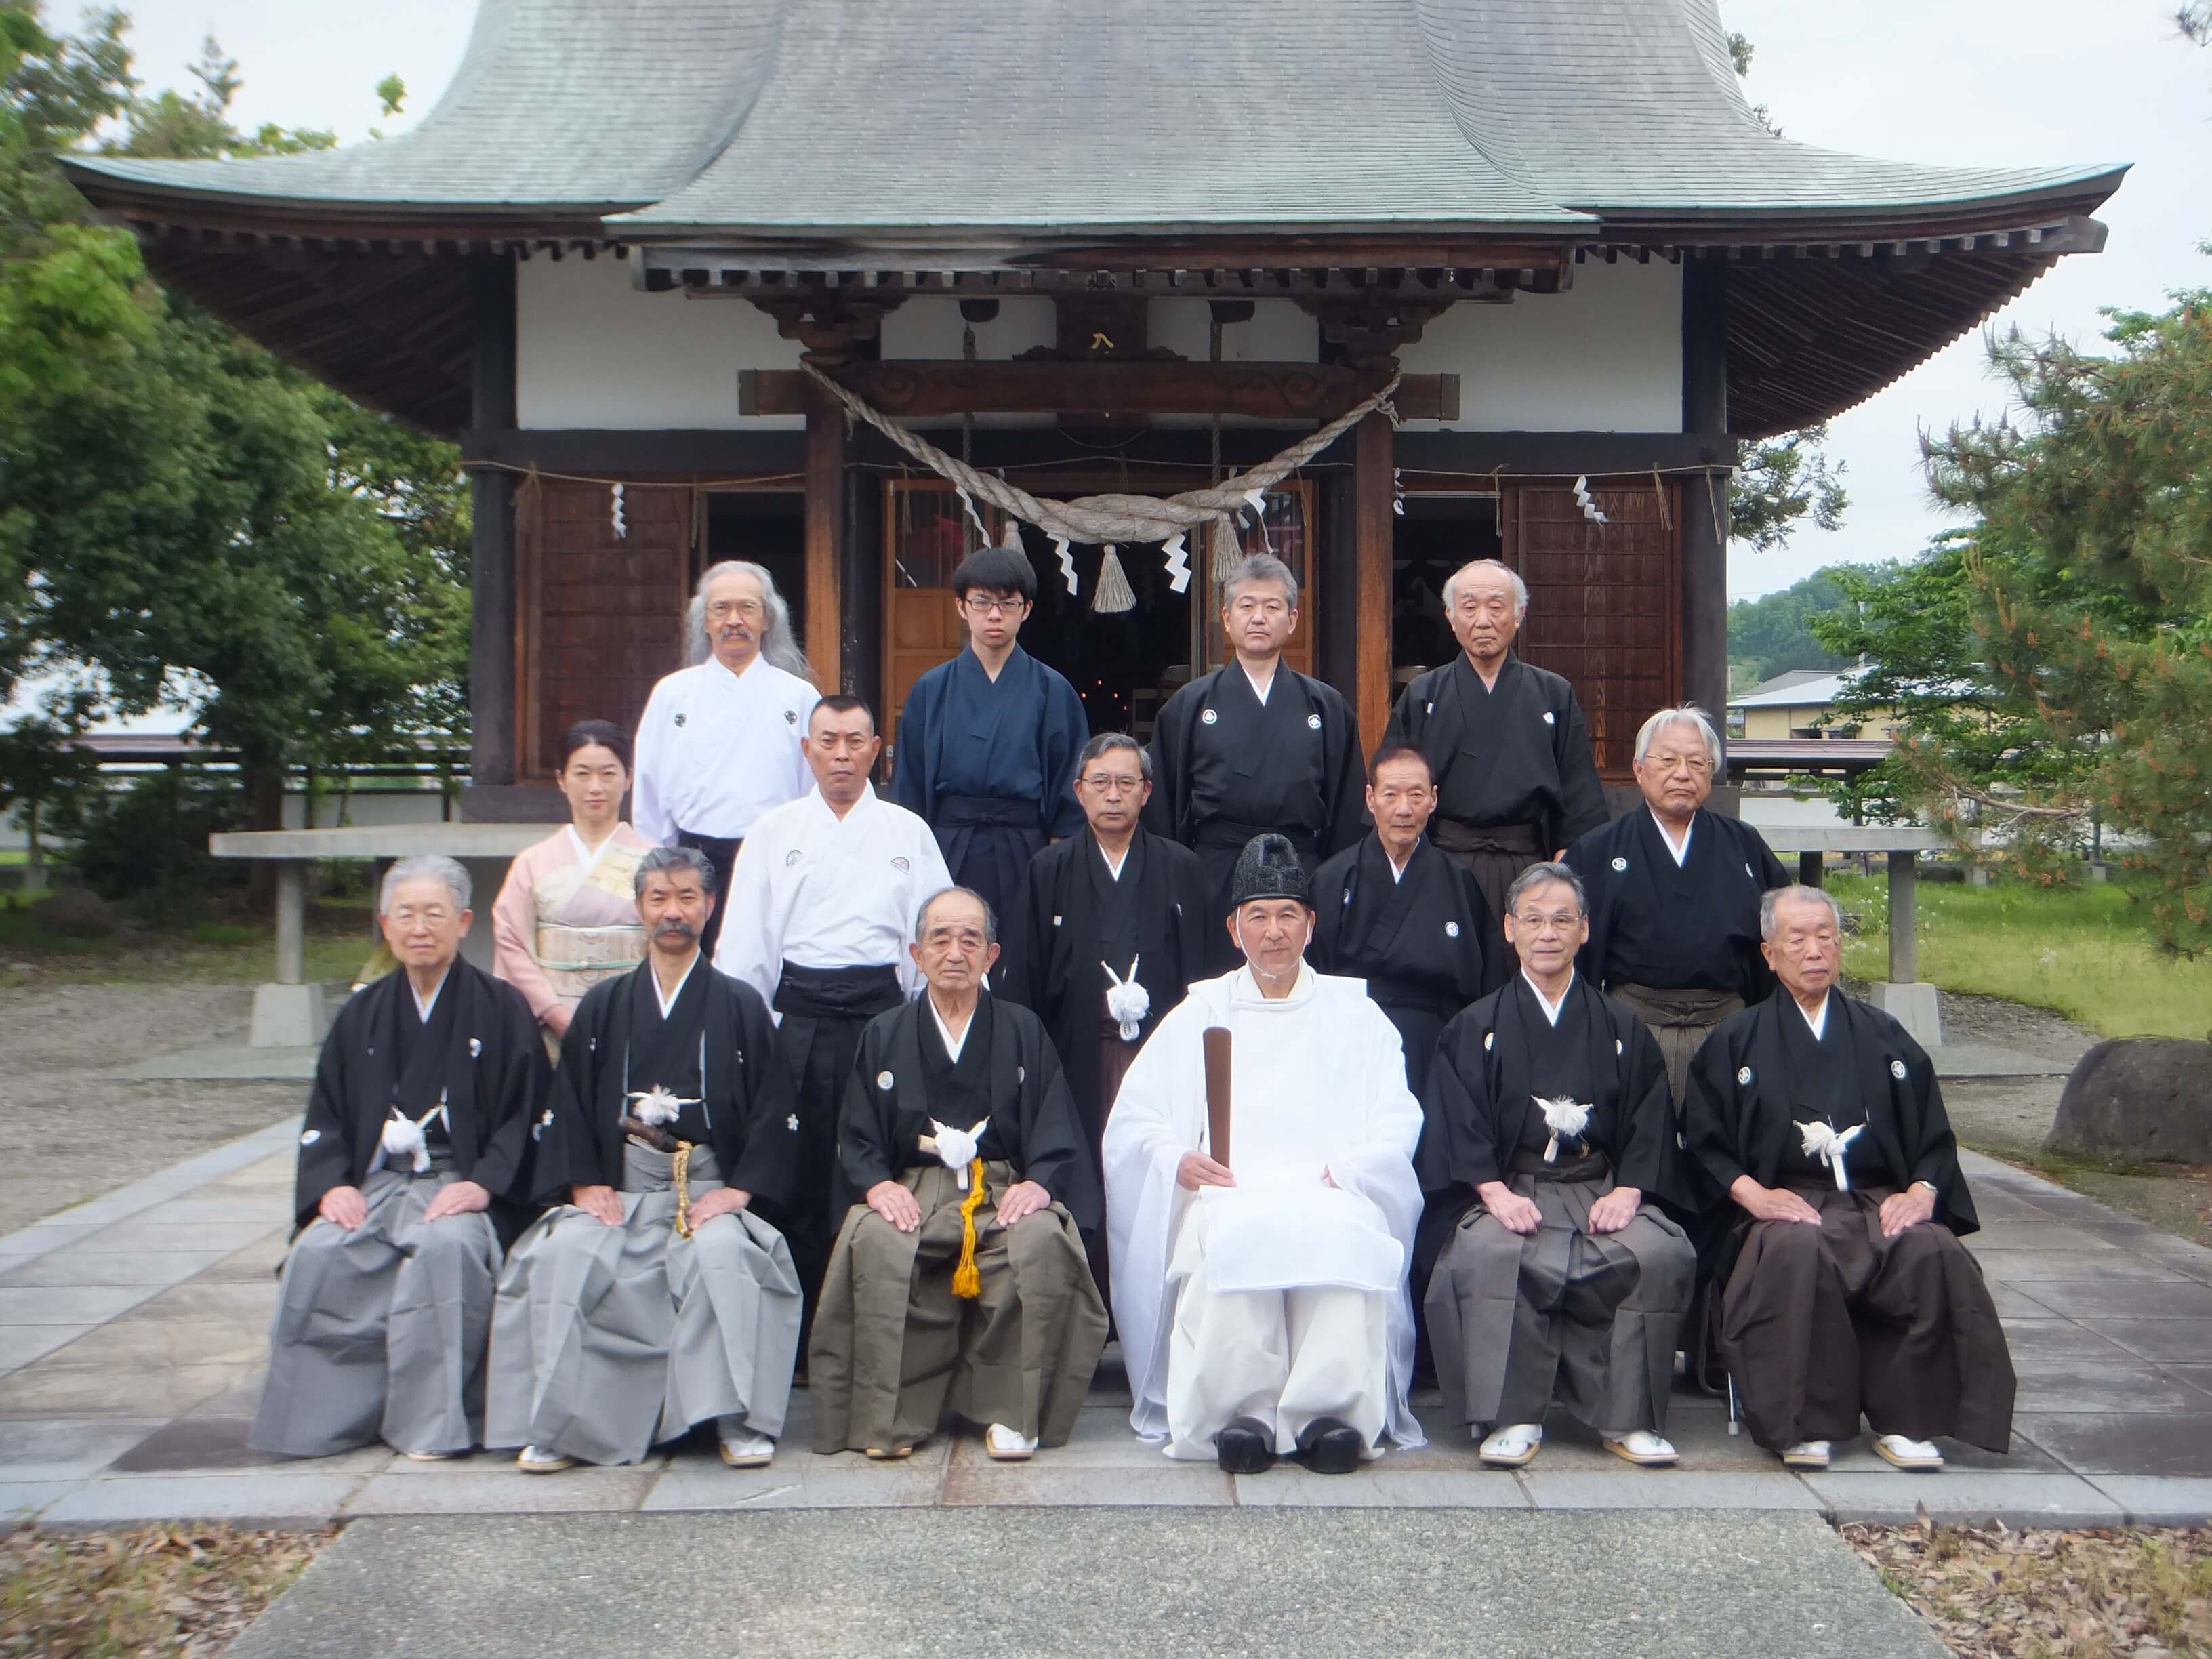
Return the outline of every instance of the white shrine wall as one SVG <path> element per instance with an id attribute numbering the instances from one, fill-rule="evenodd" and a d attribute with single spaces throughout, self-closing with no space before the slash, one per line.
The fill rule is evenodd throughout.
<path id="1" fill-rule="evenodd" d="M 801 346 L 779 336 L 773 319 L 739 296 L 648 293 L 634 286 L 632 264 L 607 257 L 531 259 L 518 267 L 518 422 L 524 428 L 775 430 L 802 428 L 800 416 L 740 416 L 736 377 L 743 368 L 796 368 Z M 1577 264 L 1571 288 L 1558 295 L 1519 295 L 1508 305 L 1460 303 L 1437 319 L 1400 356 L 1407 373 L 1455 373 L 1461 377 L 1461 414 L 1449 430 L 1679 432 L 1681 421 L 1680 267 L 1657 261 Z M 1316 362 L 1320 326 L 1291 301 L 1259 300 L 1252 319 L 1224 327 L 1225 362 Z M 955 297 L 924 296 L 885 315 L 881 349 L 884 359 L 958 359 L 964 325 Z M 1008 295 L 994 319 L 974 325 L 979 359 L 1004 360 L 1054 341 L 1053 304 L 1042 295 Z M 1209 357 L 1209 315 L 1204 297 L 1153 299 L 1148 318 L 1150 344 L 1201 362 Z M 1050 424 L 1050 416 L 979 416 L 981 426 Z M 1203 417 L 1163 417 L 1161 424 L 1205 424 Z M 1446 430 L 1446 422 L 1417 422 L 1407 429 Z"/>

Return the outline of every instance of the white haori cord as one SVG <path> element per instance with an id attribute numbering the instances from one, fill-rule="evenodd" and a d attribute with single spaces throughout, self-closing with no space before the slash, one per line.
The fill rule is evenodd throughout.
<path id="1" fill-rule="evenodd" d="M 678 1097 L 663 1085 L 656 1085 L 647 1091 L 632 1091 L 626 1097 L 634 1108 L 632 1115 L 640 1121 L 652 1127 L 664 1127 L 675 1122 L 684 1105 L 702 1103 L 697 1097 Z"/>
<path id="2" fill-rule="evenodd" d="M 1815 1157 L 1831 1168 L 1838 1190 L 1850 1190 L 1846 1163 L 1848 1146 L 1860 1135 L 1866 1125 L 1861 1123 L 1839 1133 L 1824 1121 L 1799 1124 L 1803 1152 Z"/>
<path id="3" fill-rule="evenodd" d="M 445 1119 L 450 1134 L 450 1119 L 447 1115 L 447 1099 L 442 1091 L 440 1102 L 418 1120 L 409 1118 L 394 1105 L 392 1116 L 383 1124 L 380 1139 L 380 1149 L 386 1158 L 395 1160 L 403 1157 L 410 1157 L 413 1174 L 426 1173 L 430 1163 L 426 1135 L 427 1125 L 434 1119 Z"/>
<path id="4" fill-rule="evenodd" d="M 1137 980 L 1140 957 L 1134 957 L 1126 977 L 1116 975 L 1110 965 L 1102 960 L 1101 965 L 1110 983 L 1104 1000 L 1109 1015 L 1118 1022 L 1119 1035 L 1124 1042 L 1134 1042 L 1140 1034 L 1142 1021 L 1150 1014 L 1149 992 Z"/>
<path id="5" fill-rule="evenodd" d="M 968 1191 L 970 1166 L 976 1155 L 977 1144 L 990 1121 L 988 1115 L 965 1130 L 956 1129 L 936 1120 L 931 1119 L 935 1151 L 944 1165 L 956 1173 L 958 1190 Z"/>
<path id="6" fill-rule="evenodd" d="M 1578 1103 L 1569 1098 L 1534 1097 L 1534 1103 L 1541 1111 L 1550 1135 L 1543 1155 L 1545 1163 L 1555 1163 L 1562 1138 L 1579 1138 L 1586 1129 L 1593 1105 Z"/>

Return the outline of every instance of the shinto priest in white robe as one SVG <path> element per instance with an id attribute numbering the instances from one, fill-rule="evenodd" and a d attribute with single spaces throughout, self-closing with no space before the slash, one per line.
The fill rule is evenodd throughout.
<path id="1" fill-rule="evenodd" d="M 1400 1035 L 1358 980 L 1316 975 L 1304 963 L 1287 998 L 1263 999 L 1249 968 L 1192 985 L 1188 999 L 1163 1019 L 1127 1073 L 1104 1131 L 1103 1152 L 1115 1312 L 1133 1393 L 1132 1426 L 1147 1439 L 1173 1436 L 1170 1456 L 1211 1459 L 1212 1446 L 1186 1442 L 1192 1424 L 1170 1425 L 1169 1364 L 1180 1304 L 1190 1281 L 1187 1231 L 1200 1230 L 1206 1296 L 1280 1293 L 1336 1287 L 1370 1299 L 1368 1324 L 1382 1340 L 1382 1395 L 1374 1427 L 1401 1449 L 1424 1443 L 1407 1401 L 1415 1335 L 1406 1273 L 1422 1201 L 1413 1163 L 1423 1118 L 1407 1085 Z M 1232 1031 L 1231 1166 L 1238 1185 L 1187 1191 L 1176 1181 L 1182 1155 L 1204 1149 L 1207 1133 L 1202 1033 L 1218 1024 Z M 1203 1430 L 1210 1436 L 1244 1410 L 1224 1400 Z M 1279 1450 L 1289 1451 L 1299 1424 L 1278 1423 Z M 1218 1357 L 1200 1353 L 1201 1369 Z"/>

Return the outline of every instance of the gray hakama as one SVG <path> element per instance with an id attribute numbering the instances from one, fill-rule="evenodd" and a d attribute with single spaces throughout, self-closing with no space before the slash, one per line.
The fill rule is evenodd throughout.
<path id="1" fill-rule="evenodd" d="M 1480 1206 L 1468 1212 L 1440 1254 L 1425 1300 L 1428 1329 L 1447 1410 L 1467 1425 L 1540 1424 L 1555 1397 L 1574 1417 L 1615 1439 L 1640 1429 L 1663 1435 L 1678 1334 L 1687 1309 L 1695 1269 L 1694 1252 L 1681 1230 L 1647 1202 L 1619 1232 L 1600 1235 L 1587 1231 L 1589 1206 L 1614 1185 L 1607 1159 L 1596 1153 L 1543 1165 L 1540 1141 L 1517 1151 L 1509 1186 L 1538 1204 L 1543 1219 L 1534 1234 L 1511 1233 Z"/>
<path id="2" fill-rule="evenodd" d="M 255 1450 L 300 1457 L 332 1455 L 382 1441 L 404 1452 L 458 1452 L 480 1443 L 483 1425 L 483 1358 L 501 1252 L 493 1223 L 484 1212 L 453 1215 L 426 1225 L 422 1218 L 437 1190 L 459 1178 L 449 1157 L 438 1155 L 424 1174 L 378 1168 L 362 1184 L 367 1218 L 351 1232 L 319 1218 L 300 1233 L 283 1265 L 270 1369 L 248 1443 Z"/>
<path id="3" fill-rule="evenodd" d="M 797 1276 L 783 1236 L 748 1208 L 699 1223 L 688 1240 L 677 1233 L 672 1155 L 627 1142 L 620 1226 L 611 1226 L 573 1205 L 551 1210 L 515 1244 L 501 1279 L 494 1318 L 486 1443 L 498 1447 L 529 1445 L 594 1464 L 637 1463 L 654 1443 L 676 1439 L 700 1423 L 735 1417 L 751 1431 L 775 1439 L 785 1427 L 802 1304 Z M 724 1185 L 710 1149 L 697 1146 L 689 1156 L 690 1202 Z"/>
<path id="4" fill-rule="evenodd" d="M 948 1411 L 976 1425 L 1004 1424 L 1048 1447 L 1066 1443 L 1074 1425 L 1107 1336 L 1107 1317 L 1074 1219 L 1058 1201 L 1007 1228 L 995 1225 L 997 1198 L 1015 1182 L 1011 1164 L 990 1159 L 984 1164 L 986 1196 L 975 1218 L 981 1294 L 972 1301 L 955 1297 L 951 1280 L 963 1247 L 962 1191 L 952 1171 L 939 1165 L 911 1167 L 894 1177 L 916 1194 L 923 1217 L 917 1232 L 903 1234 L 863 1203 L 852 1208 L 833 1252 L 809 1359 L 817 1452 L 910 1447 L 933 1435 Z"/>
<path id="5" fill-rule="evenodd" d="M 1633 1010 L 1644 1023 L 1658 1045 L 1666 1066 L 1670 1099 L 1679 1117 L 1685 1100 L 1688 1070 L 1698 1049 L 1719 1023 L 1743 1009 L 1743 999 L 1734 993 L 1705 989 L 1663 990 L 1634 983 L 1613 983 L 1608 993 Z"/>

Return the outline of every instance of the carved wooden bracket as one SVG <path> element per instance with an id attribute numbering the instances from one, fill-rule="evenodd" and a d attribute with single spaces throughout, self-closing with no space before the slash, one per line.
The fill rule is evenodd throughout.
<path id="1" fill-rule="evenodd" d="M 801 343 L 808 361 L 827 368 L 849 361 L 857 343 L 878 338 L 883 317 L 905 301 L 904 294 L 854 294 L 826 289 L 816 292 L 749 295 L 752 303 L 775 319 L 781 337 Z"/>
<path id="2" fill-rule="evenodd" d="M 1378 369 L 1392 365 L 1398 349 L 1419 339 L 1426 325 L 1456 301 L 1455 296 L 1429 293 L 1371 289 L 1355 296 L 1302 296 L 1297 303 L 1320 321 L 1324 338 L 1343 348 L 1343 362 L 1354 368 Z"/>

